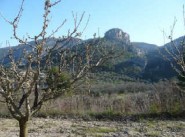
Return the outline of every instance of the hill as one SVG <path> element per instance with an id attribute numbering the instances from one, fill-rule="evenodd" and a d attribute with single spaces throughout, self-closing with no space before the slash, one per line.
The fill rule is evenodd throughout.
<path id="1" fill-rule="evenodd" d="M 72 49 L 78 47 L 79 50 L 84 50 L 84 45 L 89 44 L 93 46 L 93 42 L 97 43 L 100 42 L 102 46 L 108 48 L 112 45 L 114 45 L 114 49 L 117 53 L 121 51 L 125 54 L 114 59 L 107 61 L 95 71 L 93 73 L 105 74 L 106 73 L 113 73 L 118 76 L 130 78 L 134 80 L 139 79 L 148 81 L 152 82 L 154 81 L 158 81 L 162 79 L 170 79 L 176 76 L 176 72 L 172 68 L 170 65 L 170 62 L 166 61 L 162 56 L 159 51 L 162 51 L 162 54 L 168 54 L 164 52 L 164 47 L 169 47 L 169 43 L 159 48 L 157 45 L 140 42 L 131 42 L 129 34 L 125 32 L 118 28 L 113 28 L 106 32 L 104 37 L 95 39 L 91 39 L 85 40 L 73 38 L 67 43 L 62 42 L 62 39 L 57 38 L 53 38 L 47 39 L 45 47 L 49 48 L 53 47 L 57 40 L 61 40 L 61 43 L 58 44 L 58 48 L 63 47 L 70 48 Z M 15 60 L 19 60 L 24 50 L 31 53 L 31 48 L 27 45 L 19 45 L 12 48 L 14 55 Z M 8 48 L 0 48 L 0 59 L 2 60 L 4 55 L 8 54 Z M 183 37 L 181 37 L 173 41 L 178 45 L 182 41 Z M 5 56 L 3 63 L 7 65 L 9 61 L 8 56 Z M 33 41 L 28 44 L 35 45 Z M 98 53 L 95 54 L 99 57 Z"/>

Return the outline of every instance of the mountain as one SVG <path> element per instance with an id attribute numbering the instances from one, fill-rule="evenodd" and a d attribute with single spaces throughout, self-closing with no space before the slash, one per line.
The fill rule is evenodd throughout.
<path id="1" fill-rule="evenodd" d="M 28 52 L 26 53 L 32 52 L 33 48 L 31 48 L 33 47 L 36 45 L 34 41 L 29 41 L 27 45 L 23 44 L 18 44 L 20 45 L 16 46 L 5 48 L 1 48 L 0 50 L 0 54 L 1 52 L 4 53 L 0 55 L 0 60 L 3 60 L 4 65 L 5 64 L 9 63 L 9 61 L 10 61 L 8 56 L 7 55 L 9 50 L 11 49 L 13 52 L 13 54 L 15 61 L 19 60 L 23 54 L 24 51 Z M 73 47 L 73 46 L 78 44 L 82 42 L 82 40 L 80 39 L 75 38 L 71 38 L 70 41 L 63 41 L 63 39 L 59 38 L 48 38 L 46 41 L 46 43 L 44 47 L 46 50 L 46 48 L 49 49 L 53 47 L 55 45 L 56 41 L 60 41 L 59 42 L 57 45 L 56 49 L 57 51 L 57 48 L 64 47 Z M 32 47 L 31 46 L 30 48 L 30 44 L 32 46 Z M 44 57 L 44 52 L 43 55 Z"/>
<path id="2" fill-rule="evenodd" d="M 181 52 L 183 50 L 182 47 L 183 42 L 184 44 L 185 38 L 184 36 L 182 36 L 160 47 L 155 48 L 157 49 L 151 48 L 149 49 L 151 49 L 146 56 L 148 61 L 143 74 L 142 77 L 143 78 L 152 81 L 157 81 L 161 79 L 168 79 L 173 78 L 177 76 L 177 72 L 175 71 L 171 65 L 172 63 L 176 68 L 180 68 L 179 67 L 172 57 L 166 50 L 166 49 L 170 51 L 168 52 L 178 55 L 179 53 L 177 52 Z M 167 58 L 169 59 L 164 59 Z"/>
<path id="3" fill-rule="evenodd" d="M 62 41 L 58 43 L 58 48 L 63 47 L 73 48 L 74 47 L 78 47 L 79 50 L 84 50 L 84 45 L 88 44 L 92 46 L 97 45 L 93 43 L 101 43 L 101 46 L 107 49 L 114 45 L 114 50 L 117 52 L 123 52 L 124 54 L 114 59 L 108 60 L 102 65 L 98 67 L 98 69 L 93 73 L 109 73 L 109 74 L 113 73 L 119 77 L 128 77 L 132 79 L 139 79 L 146 80 L 151 82 L 158 81 L 162 79 L 169 79 L 175 77 L 177 74 L 172 68 L 169 61 L 166 61 L 162 55 L 168 56 L 164 49 L 166 47 L 170 47 L 170 43 L 167 44 L 159 48 L 157 45 L 140 42 L 130 42 L 130 35 L 122 30 L 118 28 L 114 28 L 109 30 L 105 33 L 104 37 L 100 38 L 84 40 L 80 39 L 72 38 L 68 42 L 64 42 L 59 38 L 53 38 L 47 39 L 45 48 L 46 47 L 50 48 L 53 47 L 57 40 Z M 21 56 L 23 51 L 31 52 L 31 48 L 27 45 L 19 45 L 11 48 L 15 51 L 14 54 L 15 59 L 18 60 Z M 181 37 L 173 41 L 178 46 L 184 37 Z M 9 48 L 1 48 L 0 53 L 7 54 Z M 8 57 L 3 60 L 5 64 L 9 62 Z M 35 44 L 32 40 L 29 44 L 34 46 Z M 0 54 L 0 59 L 2 59 L 2 54 Z M 98 56 L 99 56 L 99 53 L 94 53 Z"/>
<path id="4" fill-rule="evenodd" d="M 6 48 L 0 48 L 0 60 L 4 58 L 7 54 L 9 49 L 9 47 L 4 47 Z"/>
<path id="5" fill-rule="evenodd" d="M 114 66 L 114 72 L 128 76 L 134 79 L 141 79 L 146 80 L 152 82 L 158 81 L 162 79 L 170 79 L 177 76 L 177 74 L 172 67 L 170 63 L 171 62 L 173 62 L 173 60 L 169 61 L 165 60 L 164 56 L 170 56 L 165 52 L 164 48 L 167 46 L 171 45 L 171 43 L 169 43 L 161 47 L 158 46 L 153 44 L 150 44 L 142 42 L 131 42 L 129 47 L 132 49 L 129 51 L 130 57 L 125 60 L 121 60 L 123 61 L 119 63 Z M 180 41 L 181 43 L 183 39 L 183 37 L 181 37 L 179 38 L 174 40 L 175 45 L 180 45 Z M 113 33 L 115 31 L 114 29 Z"/>
<path id="6" fill-rule="evenodd" d="M 104 38 L 109 40 L 113 40 L 123 42 L 125 44 L 130 44 L 130 38 L 129 34 L 126 33 L 121 30 L 122 29 L 117 28 L 113 28 L 113 29 L 108 30 L 105 34 Z"/>
<path id="7" fill-rule="evenodd" d="M 143 54 L 141 53 L 145 54 L 149 52 L 150 52 L 154 51 L 158 49 L 158 46 L 153 44 L 150 44 L 142 42 L 132 42 L 132 44 L 137 50 L 138 48 L 138 53 L 140 50 L 141 54 Z"/>

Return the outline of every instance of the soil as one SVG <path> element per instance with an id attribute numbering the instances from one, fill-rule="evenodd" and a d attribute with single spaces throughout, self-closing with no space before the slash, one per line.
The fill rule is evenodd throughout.
<path id="1" fill-rule="evenodd" d="M 62 119 L 40 118 L 33 118 L 29 123 L 29 137 L 185 137 L 185 120 L 142 120 L 134 122 L 135 121 L 86 121 L 78 119 Z M 0 121 L 0 137 L 18 137 L 19 130 L 17 121 L 13 119 L 9 119 L 1 118 Z"/>

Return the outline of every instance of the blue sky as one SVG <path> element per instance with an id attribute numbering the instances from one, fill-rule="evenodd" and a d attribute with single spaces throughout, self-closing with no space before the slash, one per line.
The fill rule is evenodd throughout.
<path id="1" fill-rule="evenodd" d="M 66 34 L 68 29 L 73 27 L 72 10 L 79 15 L 85 11 L 85 15 L 82 25 L 83 27 L 90 14 L 90 21 L 84 34 L 81 38 L 85 39 L 93 37 L 93 34 L 98 32 L 98 28 L 101 36 L 103 37 L 106 31 L 112 28 L 119 28 L 128 33 L 130 36 L 131 41 L 145 42 L 160 45 L 164 44 L 162 29 L 168 36 L 170 33 L 170 28 L 173 24 L 175 17 L 177 20 L 176 26 L 174 32 L 174 38 L 184 35 L 185 29 L 183 25 L 183 4 L 185 4 L 184 0 L 61 0 L 63 1 L 59 4 L 52 10 L 50 28 L 49 26 L 48 32 L 50 32 L 54 29 L 65 19 L 67 19 L 67 22 L 60 32 L 56 33 L 56 37 L 61 36 Z M 45 0 L 26 0 L 24 6 L 24 10 L 23 14 L 18 31 L 19 35 L 23 37 L 27 33 L 33 36 L 41 30 L 43 9 L 43 5 Z M 22 0 L 0 0 L 0 12 L 10 20 L 12 20 L 16 15 Z M 8 23 L 4 22 L 0 17 L 0 46 L 4 46 L 7 40 L 13 45 L 18 44 L 13 40 L 9 38 L 12 36 L 12 29 Z"/>

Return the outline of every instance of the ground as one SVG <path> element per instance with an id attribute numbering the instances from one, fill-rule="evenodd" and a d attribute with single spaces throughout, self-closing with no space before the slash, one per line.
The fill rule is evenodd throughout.
<path id="1" fill-rule="evenodd" d="M 185 137 L 185 120 L 141 120 L 136 122 L 130 121 L 88 121 L 73 119 L 58 119 L 44 118 L 33 118 L 29 123 L 29 137 Z M 18 137 L 19 128 L 18 127 L 18 122 L 17 122 L 13 119 L 7 119 L 1 118 L 0 121 L 0 137 Z"/>

